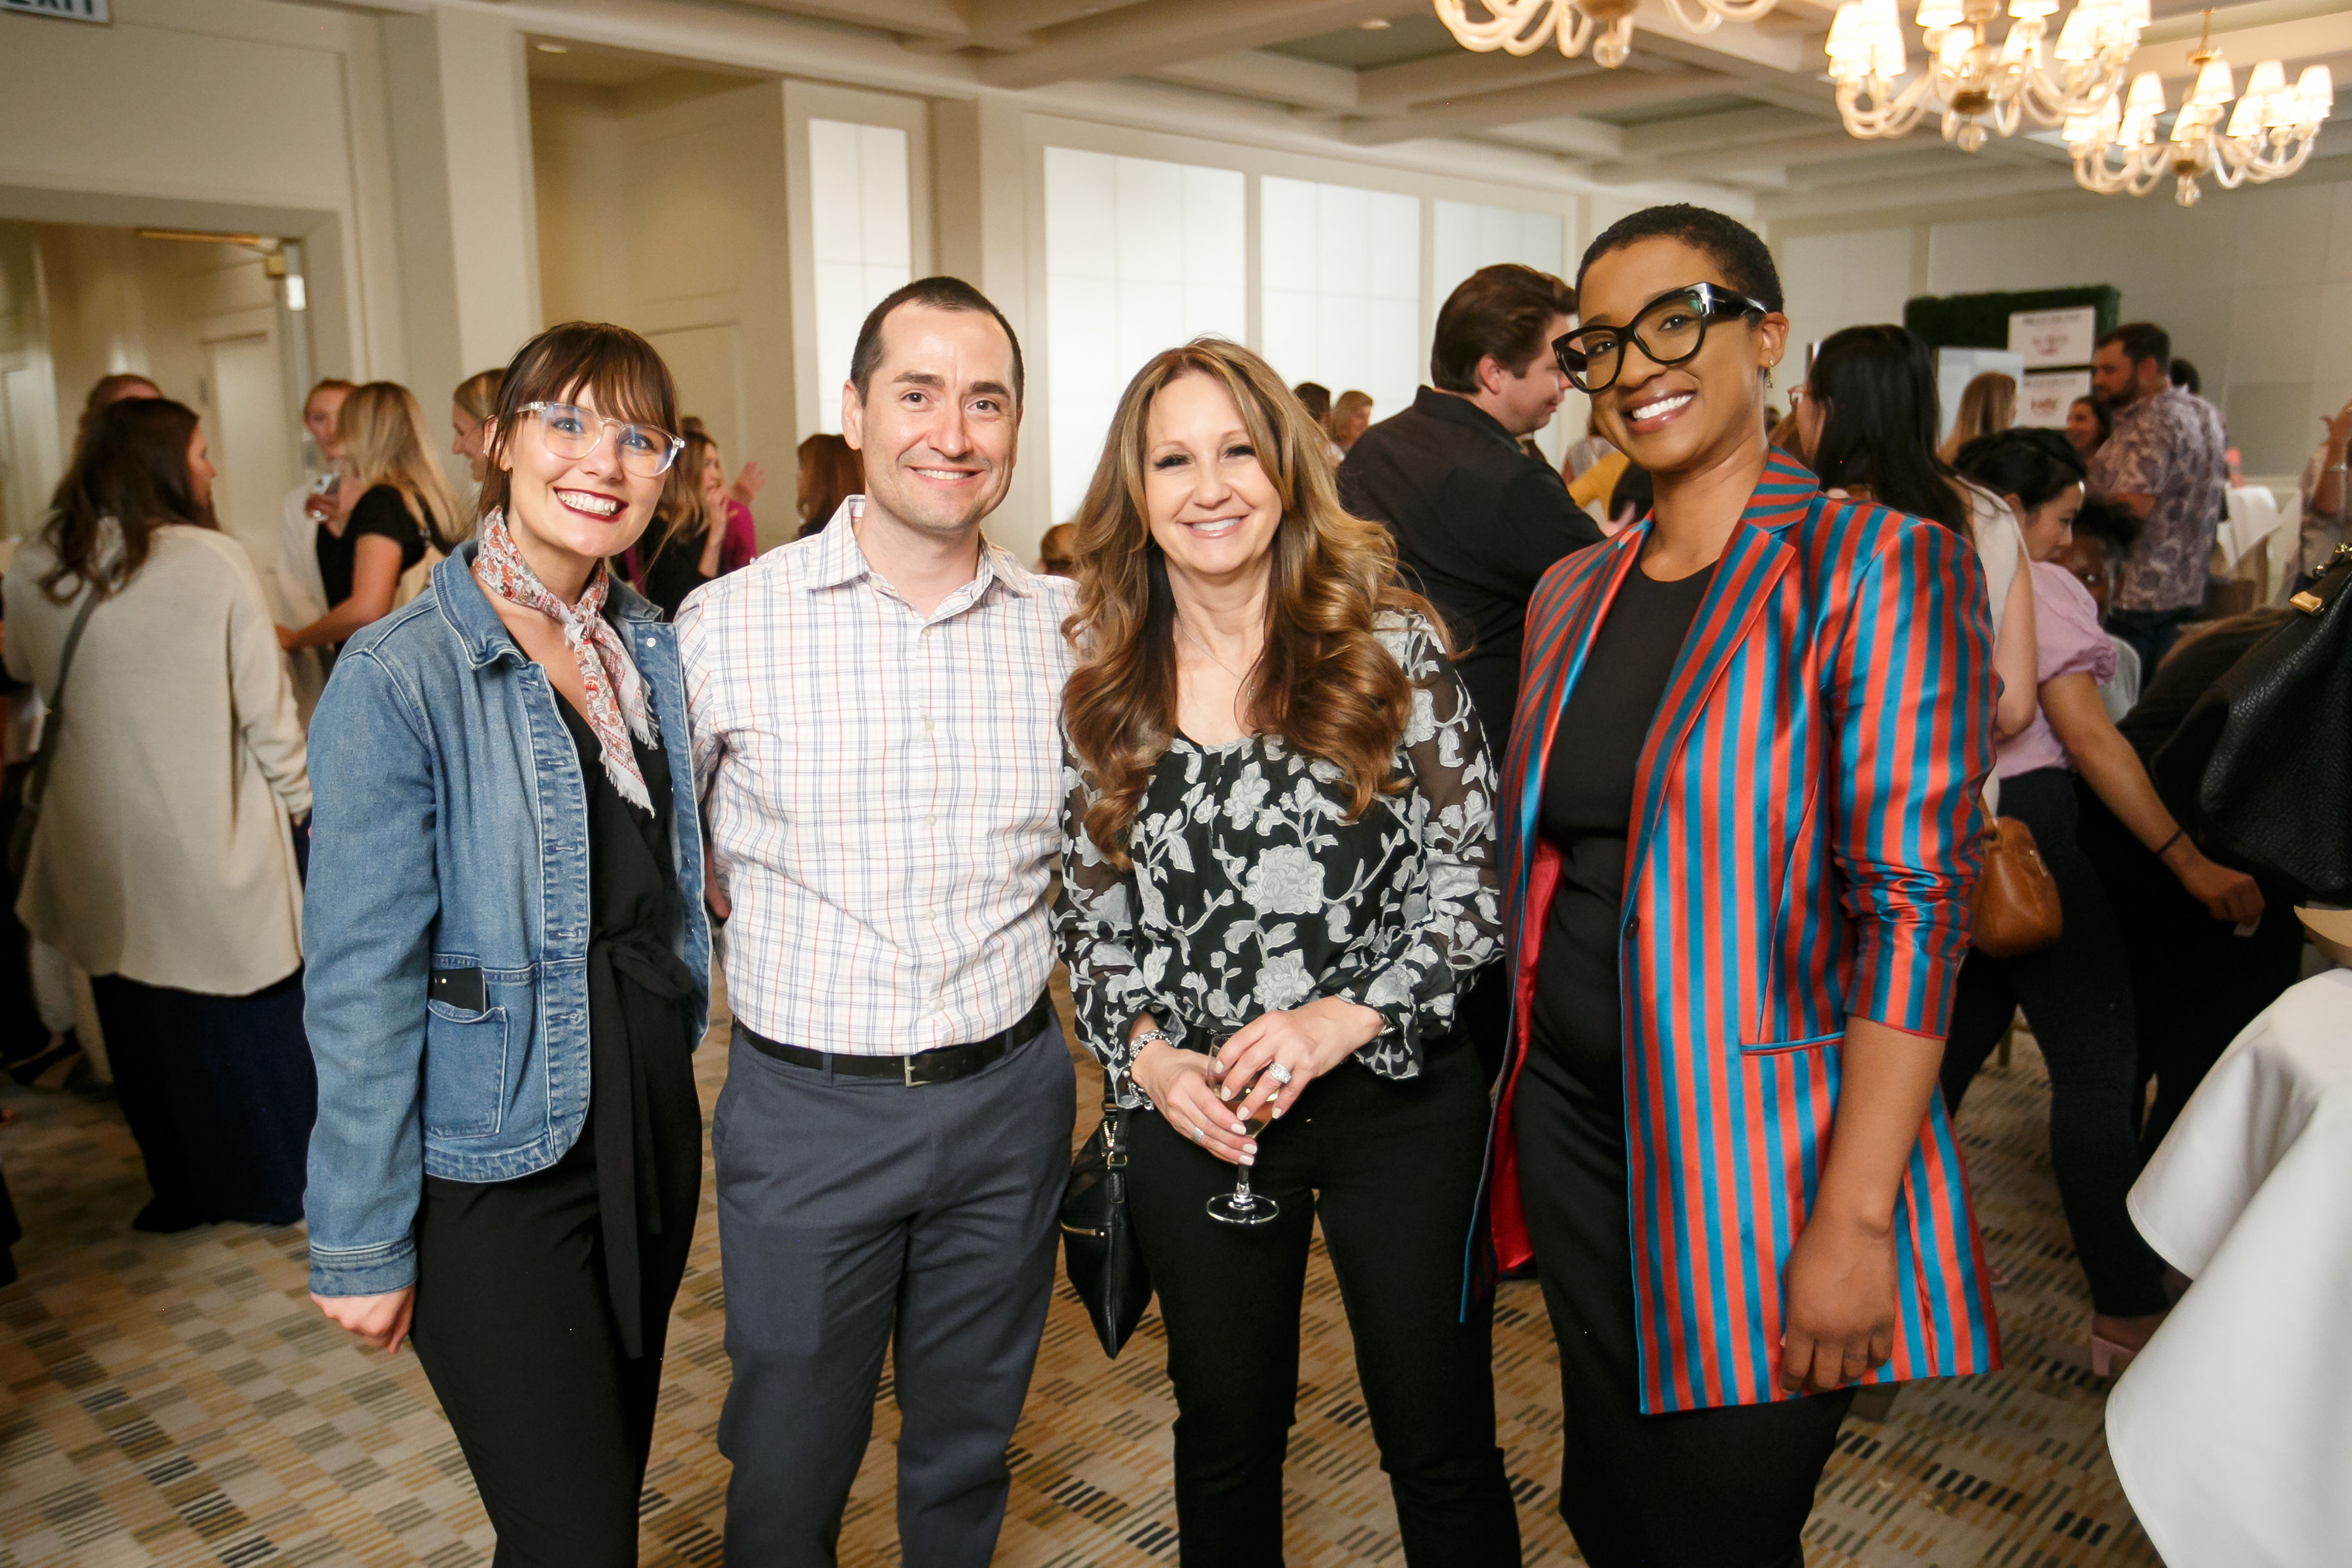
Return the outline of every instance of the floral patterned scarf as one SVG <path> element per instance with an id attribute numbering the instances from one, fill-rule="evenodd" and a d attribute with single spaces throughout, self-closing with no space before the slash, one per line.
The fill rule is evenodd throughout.
<path id="1" fill-rule="evenodd" d="M 609 567 L 599 571 L 575 605 L 566 605 L 543 585 L 515 546 L 501 510 L 492 510 L 483 523 L 474 574 L 486 588 L 511 603 L 543 613 L 559 623 L 582 675 L 586 699 L 586 717 L 598 742 L 605 773 L 623 798 L 642 811 L 652 812 L 650 800 L 629 737 L 650 749 L 658 749 L 658 739 L 649 713 L 646 688 L 622 637 L 601 615 L 610 589 Z"/>

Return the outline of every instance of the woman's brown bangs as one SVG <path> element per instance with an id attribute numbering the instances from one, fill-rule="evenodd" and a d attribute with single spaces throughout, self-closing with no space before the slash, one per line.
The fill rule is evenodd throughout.
<path id="1" fill-rule="evenodd" d="M 551 329 L 521 357 L 500 391 L 501 425 L 523 406 L 535 402 L 574 401 L 586 392 L 604 416 L 656 426 L 675 435 L 679 425 L 674 380 L 656 351 L 641 337 L 628 330 L 605 324 L 571 323 Z"/>

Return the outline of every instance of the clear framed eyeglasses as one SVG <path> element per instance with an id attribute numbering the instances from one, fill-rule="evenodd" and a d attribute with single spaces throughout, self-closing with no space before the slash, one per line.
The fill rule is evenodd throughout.
<path id="1" fill-rule="evenodd" d="M 1695 357 L 1703 346 L 1707 324 L 1715 319 L 1766 315 L 1769 309 L 1760 301 L 1714 284 L 1699 283 L 1669 291 L 1650 301 L 1624 326 L 1595 325 L 1580 327 L 1552 341 L 1559 368 L 1578 389 L 1591 394 L 1612 385 L 1622 367 L 1624 343 L 1633 342 L 1654 363 L 1663 367 L 1681 364 Z"/>
<path id="2" fill-rule="evenodd" d="M 615 449 L 624 470 L 645 479 L 660 476 L 671 467 L 684 445 L 683 439 L 657 426 L 608 418 L 570 403 L 541 401 L 523 405 L 518 414 L 538 414 L 546 451 L 564 459 L 582 459 L 595 450 L 608 429 L 615 432 Z"/>

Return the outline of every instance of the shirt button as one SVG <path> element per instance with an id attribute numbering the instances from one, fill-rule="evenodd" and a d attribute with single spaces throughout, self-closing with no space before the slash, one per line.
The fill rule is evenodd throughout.
<path id="1" fill-rule="evenodd" d="M 927 921 L 935 923 L 938 919 L 938 910 L 929 910 L 924 914 Z"/>
<path id="2" fill-rule="evenodd" d="M 928 715 L 923 720 L 923 726 L 926 731 L 932 731 L 935 727 L 935 721 Z"/>
<path id="3" fill-rule="evenodd" d="M 1629 936 L 1636 934 L 1640 928 L 1640 921 L 1637 914 L 1627 916 L 1624 925 L 1624 931 Z"/>
<path id="4" fill-rule="evenodd" d="M 938 820 L 936 815 L 927 814 L 923 819 L 925 826 L 936 826 Z"/>

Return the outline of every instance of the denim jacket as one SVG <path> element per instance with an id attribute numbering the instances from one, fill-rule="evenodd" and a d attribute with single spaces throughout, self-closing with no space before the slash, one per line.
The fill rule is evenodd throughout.
<path id="1" fill-rule="evenodd" d="M 377 1295 L 415 1281 L 413 1226 L 425 1174 L 477 1184 L 509 1180 L 554 1165 L 579 1137 L 589 1108 L 591 1059 L 586 973 L 590 907 L 585 780 L 549 679 L 510 637 L 470 572 L 477 546 L 469 542 L 434 569 L 430 590 L 362 632 L 343 648 L 309 731 L 315 805 L 304 917 L 306 1025 L 320 1081 L 306 1197 L 313 1291 L 328 1296 Z M 710 942 L 702 903 L 701 845 L 676 635 L 653 605 L 615 580 L 606 608 L 642 674 L 673 787 L 676 864 L 684 917 L 672 940 L 695 978 L 692 1037 L 707 1010 Z M 431 972 L 480 969 L 486 1009 L 463 1011 L 426 994 Z"/>

